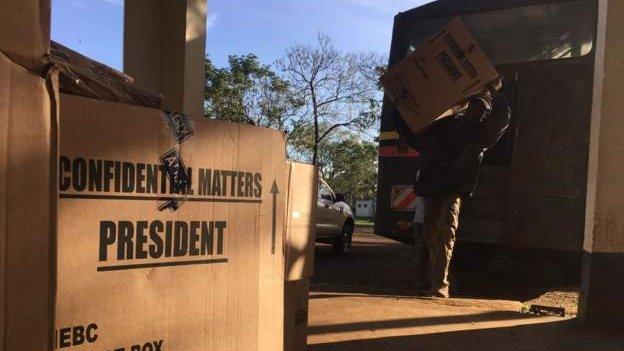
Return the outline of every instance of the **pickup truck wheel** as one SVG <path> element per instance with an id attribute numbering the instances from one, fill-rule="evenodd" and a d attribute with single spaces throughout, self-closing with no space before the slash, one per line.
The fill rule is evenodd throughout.
<path id="1" fill-rule="evenodd" d="M 334 253 L 340 256 L 346 256 L 350 252 L 351 248 L 352 241 L 353 227 L 348 223 L 344 225 L 344 226 L 340 235 L 335 238 L 333 244 L 333 249 Z"/>

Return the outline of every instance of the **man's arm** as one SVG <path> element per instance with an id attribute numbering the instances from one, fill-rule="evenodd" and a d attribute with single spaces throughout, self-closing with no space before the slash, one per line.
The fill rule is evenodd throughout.
<path id="1" fill-rule="evenodd" d="M 477 147 L 481 150 L 486 150 L 495 145 L 505 132 L 508 129 L 511 117 L 511 111 L 508 103 L 504 95 L 497 91 L 493 96 L 493 109 L 490 115 L 481 122 L 481 129 L 477 141 Z"/>
<path id="2" fill-rule="evenodd" d="M 436 121 L 426 127 L 418 133 L 413 133 L 406 123 L 402 121 L 397 130 L 401 139 L 405 141 L 411 147 L 417 150 L 420 154 L 421 158 L 428 159 L 428 156 L 432 153 L 435 146 L 436 137 L 436 132 L 445 121 Z"/>

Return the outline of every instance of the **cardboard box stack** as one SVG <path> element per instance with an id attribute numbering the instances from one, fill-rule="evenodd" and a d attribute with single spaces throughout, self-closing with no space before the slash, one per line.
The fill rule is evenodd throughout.
<path id="1" fill-rule="evenodd" d="M 161 110 L 62 94 L 60 119 L 58 256 L 56 313 L 57 347 L 73 346 L 77 350 L 130 348 L 152 344 L 164 350 L 280 350 L 282 334 L 275 328 L 282 320 L 283 252 L 282 248 L 287 180 L 283 135 L 275 131 L 238 124 L 192 119 L 192 134 L 180 142 L 171 130 L 165 114 Z M 76 343 L 70 336 L 75 325 L 85 329 L 96 325 L 97 341 Z M 177 171 L 184 187 L 177 189 L 168 169 Z"/>
<path id="2" fill-rule="evenodd" d="M 286 265 L 284 291 L 284 350 L 289 351 L 306 351 L 307 337 L 309 278 L 313 276 L 315 235 L 315 223 L 317 204 L 318 169 L 311 165 L 292 162 L 290 166 L 289 188 L 295 190 L 289 192 L 288 201 L 286 242 L 285 246 L 286 252 Z"/>
<path id="3" fill-rule="evenodd" d="M 55 195 L 50 192 L 55 173 L 51 169 L 50 161 L 53 157 L 53 125 L 51 115 L 52 107 L 45 80 L 30 72 L 0 53 L 0 185 L 0 273 L 0 316 L 5 324 L 0 330 L 0 351 L 3 346 L 8 350 L 45 350 L 47 346 L 53 288 L 50 274 L 53 269 L 50 248 L 53 244 Z"/>
<path id="4" fill-rule="evenodd" d="M 56 135 L 53 96 L 48 90 L 48 83 L 41 75 L 30 72 L 40 68 L 49 46 L 49 12 L 44 10 L 50 6 L 44 1 L 18 1 L 0 0 L 0 79 L 0 271 L 0 350 L 39 351 L 49 349 L 53 322 L 54 284 L 53 276 L 54 268 L 52 245 L 54 245 L 56 192 L 55 187 L 55 141 Z"/>
<path id="5" fill-rule="evenodd" d="M 413 132 L 417 133 L 447 111 L 473 95 L 482 91 L 490 84 L 499 78 L 499 74 L 493 66 L 463 23 L 459 18 L 454 18 L 448 25 L 409 55 L 405 59 L 389 69 L 381 80 L 387 94 L 402 117 Z"/>
<path id="6" fill-rule="evenodd" d="M 110 81 L 98 83 L 96 78 L 81 90 L 62 86 L 77 80 L 63 79 L 64 66 L 53 59 L 50 71 L 40 72 L 48 46 L 39 51 L 40 38 L 48 38 L 49 28 L 38 20 L 10 18 L 23 13 L 32 14 L 14 1 L 0 0 L 3 17 L 40 28 L 36 33 L 26 32 L 32 45 L 25 47 L 15 44 L 16 31 L 0 36 L 0 173 L 0 233 L 0 351 L 28 351 L 70 348 L 74 350 L 281 350 L 283 346 L 284 268 L 284 237 L 289 176 L 283 134 L 266 129 L 214 121 L 167 114 L 140 99 L 132 105 L 137 92 L 128 81 L 117 84 L 118 89 L 106 90 L 116 75 L 104 70 Z M 91 97 L 79 96 L 81 92 L 99 92 Z M 41 0 L 38 7 L 49 10 L 49 5 Z M 91 66 L 102 74 L 102 66 L 95 64 Z M 71 71 L 83 75 L 79 66 Z M 129 93 L 118 100 L 118 92 Z"/>
<path id="7" fill-rule="evenodd" d="M 3 54 L 27 69 L 40 71 L 43 66 L 43 58 L 48 52 L 50 45 L 50 12 L 51 7 L 50 0 L 31 0 L 27 1 L 5 0 L 0 0 L 0 41 L 0 50 Z"/>

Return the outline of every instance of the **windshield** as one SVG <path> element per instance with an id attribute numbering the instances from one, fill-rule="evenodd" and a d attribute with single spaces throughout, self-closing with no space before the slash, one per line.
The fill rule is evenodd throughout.
<path id="1" fill-rule="evenodd" d="M 325 182 L 321 181 L 319 181 L 318 195 L 318 199 L 333 200 L 335 196 L 333 192 Z"/>

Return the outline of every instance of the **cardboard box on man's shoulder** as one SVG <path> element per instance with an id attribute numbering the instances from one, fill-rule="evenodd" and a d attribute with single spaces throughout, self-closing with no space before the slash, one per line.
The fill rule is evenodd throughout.
<path id="1" fill-rule="evenodd" d="M 390 68 L 381 80 L 386 92 L 402 117 L 413 132 L 417 133 L 448 110 L 475 94 L 484 90 L 490 84 L 499 78 L 499 74 L 464 24 L 458 17 L 451 21 L 438 33 L 396 65 Z"/>

